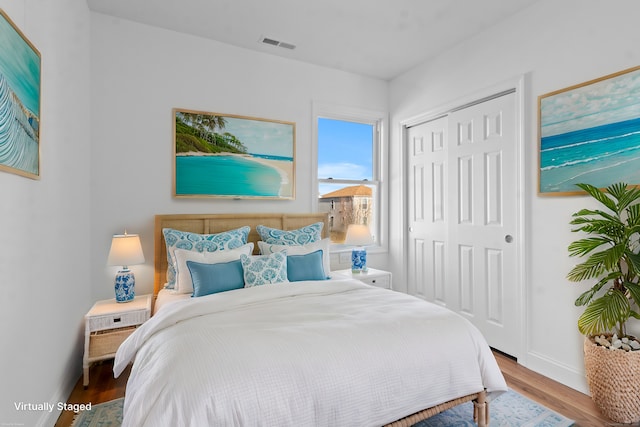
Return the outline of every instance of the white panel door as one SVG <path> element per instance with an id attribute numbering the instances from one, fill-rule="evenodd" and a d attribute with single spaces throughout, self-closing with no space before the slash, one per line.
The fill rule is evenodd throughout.
<path id="1" fill-rule="evenodd" d="M 491 346 L 514 356 L 518 356 L 520 333 L 517 239 L 517 217 L 518 213 L 516 164 L 517 142 L 514 92 L 449 113 L 447 117 L 409 128 L 407 132 L 409 175 L 408 179 L 409 219 L 409 292 L 445 306 L 463 315 L 479 328 Z M 411 145 L 422 138 L 432 141 L 437 133 L 444 136 L 440 150 L 426 150 L 424 155 L 417 157 L 411 150 Z M 418 221 L 420 212 L 424 212 L 424 220 Z"/>
<path id="2" fill-rule="evenodd" d="M 445 269 L 447 224 L 446 177 L 448 119 L 444 117 L 408 129 L 407 133 L 409 178 L 408 195 L 408 222 L 409 226 L 408 241 L 408 292 L 428 300 L 446 304 L 446 273 Z"/>
<path id="3" fill-rule="evenodd" d="M 457 311 L 472 321 L 484 334 L 491 346 L 512 355 L 518 356 L 518 344 L 520 337 L 517 244 L 517 181 L 516 157 L 517 139 L 515 113 L 515 94 L 511 93 L 455 112 L 450 115 L 449 173 L 451 217 L 449 228 L 451 266 L 455 268 L 451 278 L 457 289 Z"/>

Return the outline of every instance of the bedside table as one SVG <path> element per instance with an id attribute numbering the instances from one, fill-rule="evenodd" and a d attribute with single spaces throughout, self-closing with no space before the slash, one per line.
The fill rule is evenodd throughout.
<path id="1" fill-rule="evenodd" d="M 386 271 L 369 268 L 367 272 L 359 273 L 352 273 L 351 269 L 334 271 L 330 274 L 355 279 L 370 285 L 388 289 L 392 289 L 392 273 Z"/>
<path id="2" fill-rule="evenodd" d="M 92 362 L 113 358 L 120 344 L 139 326 L 149 319 L 151 313 L 152 295 L 136 296 L 131 302 L 119 303 L 114 299 L 97 301 L 85 316 L 85 347 L 83 361 L 83 386 L 87 388 L 89 381 L 89 368 Z"/>

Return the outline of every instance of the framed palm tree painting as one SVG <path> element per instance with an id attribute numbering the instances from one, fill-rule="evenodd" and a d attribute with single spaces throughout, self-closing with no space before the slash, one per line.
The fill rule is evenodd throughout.
<path id="1" fill-rule="evenodd" d="M 34 47 L 4 12 L 0 8 L 0 170 L 38 180 L 40 173 L 40 99 L 41 60 L 39 51 Z"/>
<path id="2" fill-rule="evenodd" d="M 235 115 L 187 110 L 174 109 L 174 197 L 216 197 L 272 199 L 293 199 L 295 195 L 295 123 Z"/>
<path id="3" fill-rule="evenodd" d="M 603 189 L 616 182 L 624 182 L 631 185 L 640 185 L 640 67 L 635 67 L 564 89 L 540 96 L 538 100 L 539 106 L 540 141 L 539 162 L 539 195 L 563 195 L 586 194 L 574 184 L 586 183 Z"/>

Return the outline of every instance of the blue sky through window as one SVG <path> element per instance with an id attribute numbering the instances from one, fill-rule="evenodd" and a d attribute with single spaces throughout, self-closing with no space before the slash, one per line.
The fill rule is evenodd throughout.
<path id="1" fill-rule="evenodd" d="M 354 180 L 373 180 L 373 124 L 359 123 L 323 118 L 318 118 L 318 179 L 329 179 L 327 178 Z"/>

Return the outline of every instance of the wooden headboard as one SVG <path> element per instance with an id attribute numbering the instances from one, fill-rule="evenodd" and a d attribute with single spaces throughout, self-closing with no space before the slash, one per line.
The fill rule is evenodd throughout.
<path id="1" fill-rule="evenodd" d="M 324 213 L 294 214 L 179 214 L 155 215 L 154 242 L 154 295 L 158 294 L 166 282 L 167 260 L 164 237 L 162 232 L 163 228 L 168 228 L 202 234 L 213 234 L 246 226 L 251 226 L 248 242 L 254 242 L 254 253 L 258 254 L 258 247 L 257 242 L 260 238 L 256 230 L 257 224 L 284 230 L 292 230 L 318 222 L 324 222 L 322 234 L 324 238 L 329 236 L 328 214 Z"/>

